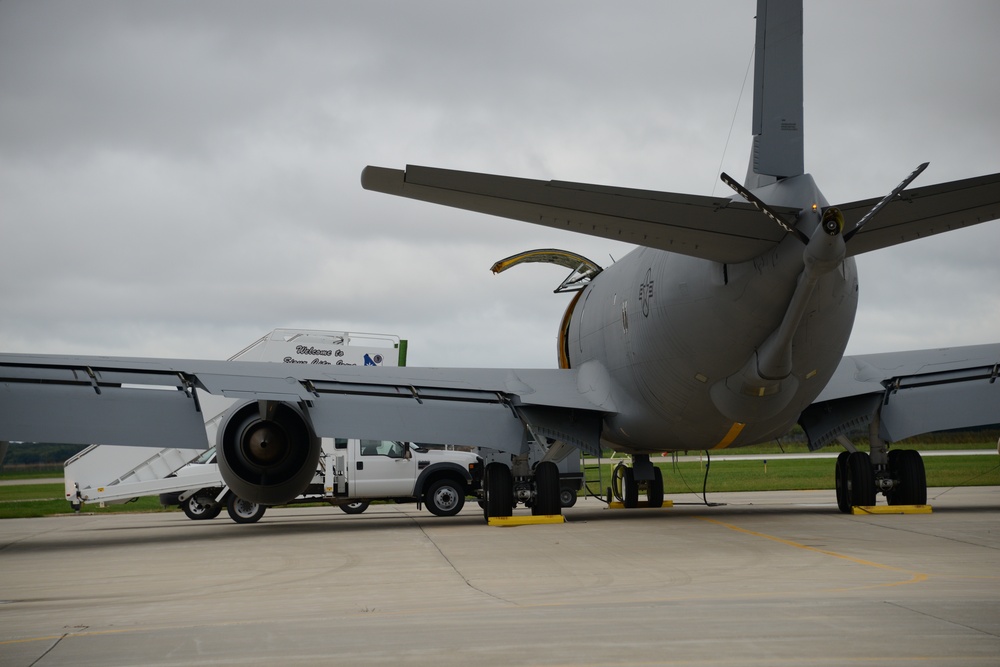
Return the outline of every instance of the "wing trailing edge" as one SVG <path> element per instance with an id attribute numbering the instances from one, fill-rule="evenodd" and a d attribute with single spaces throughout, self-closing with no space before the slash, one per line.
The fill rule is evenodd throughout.
<path id="1" fill-rule="evenodd" d="M 494 369 L 324 366 L 254 362 L 0 354 L 0 441 L 89 443 L 165 447 L 187 442 L 207 448 L 204 420 L 198 397 L 199 392 L 247 401 L 298 404 L 319 436 L 407 440 L 478 446 L 519 452 L 524 428 L 590 451 L 598 451 L 603 415 L 615 411 L 606 398 L 595 394 L 590 379 L 580 377 L 578 369 Z"/>
<path id="2" fill-rule="evenodd" d="M 838 437 L 867 431 L 873 426 L 882 440 L 892 443 L 913 436 L 936 431 L 985 426 L 1000 423 L 1000 343 L 970 346 L 843 357 L 834 376 L 814 403 L 801 414 L 799 422 L 808 435 L 810 449 L 818 449 L 835 441 Z"/>

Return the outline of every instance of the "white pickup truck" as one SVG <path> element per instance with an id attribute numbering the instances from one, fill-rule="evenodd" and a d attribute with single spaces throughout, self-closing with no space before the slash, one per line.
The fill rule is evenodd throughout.
<path id="1" fill-rule="evenodd" d="M 319 469 L 307 491 L 295 499 L 295 503 L 329 502 L 349 513 L 362 513 L 373 499 L 423 503 L 436 516 L 452 516 L 462 510 L 467 496 L 476 495 L 480 487 L 481 469 L 479 456 L 471 452 L 392 441 L 347 439 L 324 439 Z M 177 471 L 172 478 L 177 489 L 183 487 L 185 478 L 203 480 L 214 473 L 218 480 L 216 484 L 159 494 L 163 504 L 180 504 L 190 519 L 213 519 L 225 507 L 233 520 L 239 523 L 251 523 L 260 519 L 267 507 L 239 499 L 225 487 L 214 458 L 214 450 L 209 450 L 204 456 Z"/>

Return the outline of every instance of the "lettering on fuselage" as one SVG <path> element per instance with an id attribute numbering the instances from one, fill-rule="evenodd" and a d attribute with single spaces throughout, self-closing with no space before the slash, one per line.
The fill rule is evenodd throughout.
<path id="1" fill-rule="evenodd" d="M 651 268 L 648 268 L 645 278 L 645 281 L 640 284 L 639 296 L 642 312 L 645 318 L 649 316 L 650 308 L 650 302 L 653 297 L 653 286 L 654 282 L 651 273 Z"/>

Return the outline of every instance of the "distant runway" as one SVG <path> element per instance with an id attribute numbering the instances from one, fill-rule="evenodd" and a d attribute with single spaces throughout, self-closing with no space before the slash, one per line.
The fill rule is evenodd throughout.
<path id="1" fill-rule="evenodd" d="M 454 518 L 438 518 L 409 506 L 376 505 L 363 515 L 349 516 L 333 508 L 274 508 L 256 525 L 239 525 L 223 518 L 195 523 L 180 513 L 68 516 L 0 521 L 0 665 L 313 665 L 318 663 L 400 665 L 997 665 L 1000 654 L 1000 486 L 929 490 L 933 514 L 850 516 L 838 513 L 830 491 L 712 494 L 721 505 L 679 504 L 671 509 L 610 510 L 587 498 L 568 511 L 566 524 L 498 528 L 485 526 L 474 503 Z"/>

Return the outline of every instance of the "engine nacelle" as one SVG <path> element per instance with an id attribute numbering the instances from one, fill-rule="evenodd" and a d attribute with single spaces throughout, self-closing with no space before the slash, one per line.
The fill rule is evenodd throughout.
<path id="1" fill-rule="evenodd" d="M 300 411 L 290 404 L 264 401 L 243 404 L 234 408 L 220 426 L 217 437 L 217 458 L 222 478 L 236 496 L 245 500 L 265 505 L 283 504 L 303 493 L 312 480 L 316 471 L 321 450 L 321 442 L 314 434 Z"/>

